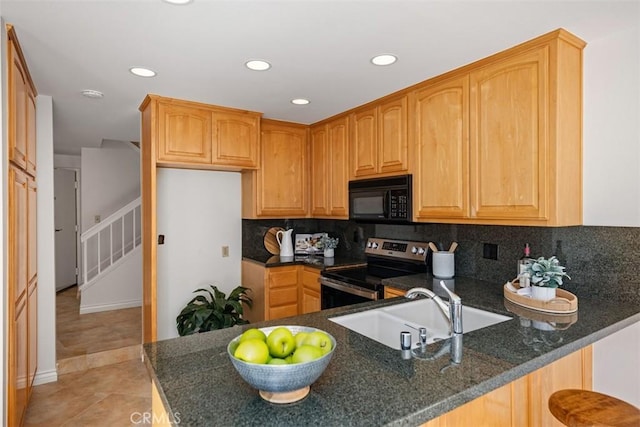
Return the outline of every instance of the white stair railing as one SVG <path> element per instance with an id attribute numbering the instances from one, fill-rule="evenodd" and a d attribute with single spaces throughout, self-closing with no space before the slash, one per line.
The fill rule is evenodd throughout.
<path id="1" fill-rule="evenodd" d="M 82 266 L 83 283 L 78 290 L 83 291 L 96 282 L 99 277 L 115 267 L 128 255 L 141 245 L 141 199 L 138 198 L 81 234 L 81 244 L 83 261 Z"/>

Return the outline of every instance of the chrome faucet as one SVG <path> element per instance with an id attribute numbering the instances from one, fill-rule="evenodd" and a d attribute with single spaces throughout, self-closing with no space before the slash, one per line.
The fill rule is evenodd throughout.
<path id="1" fill-rule="evenodd" d="M 447 288 L 446 284 L 442 281 L 440 281 L 440 285 L 446 292 L 449 298 L 449 302 L 445 303 L 441 298 L 432 291 L 428 289 L 419 287 L 410 289 L 405 295 L 405 298 L 414 299 L 419 295 L 425 296 L 434 300 L 434 301 L 448 320 L 450 327 L 450 334 L 463 334 L 462 321 L 462 305 L 461 298 Z"/>

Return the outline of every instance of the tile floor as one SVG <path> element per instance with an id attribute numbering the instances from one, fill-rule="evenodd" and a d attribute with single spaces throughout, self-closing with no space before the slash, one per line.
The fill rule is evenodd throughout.
<path id="1" fill-rule="evenodd" d="M 142 340 L 141 311 L 140 307 L 79 315 L 79 301 L 76 297 L 78 287 L 74 286 L 58 293 L 56 297 L 56 346 L 57 360 L 65 359 L 76 356 L 140 344 Z"/>
<path id="2" fill-rule="evenodd" d="M 79 315 L 79 302 L 76 298 L 76 286 L 57 294 L 56 306 L 58 381 L 34 387 L 25 419 L 25 426 L 109 426 L 144 425 L 141 421 L 143 415 L 151 411 L 151 383 L 145 366 L 140 357 L 141 327 L 140 308 L 136 308 Z"/>

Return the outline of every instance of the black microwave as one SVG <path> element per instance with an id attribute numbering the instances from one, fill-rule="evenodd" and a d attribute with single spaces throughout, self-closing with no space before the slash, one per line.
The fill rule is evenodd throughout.
<path id="1" fill-rule="evenodd" d="M 386 223 L 410 223 L 412 216 L 412 174 L 399 176 L 349 181 L 349 216 L 351 220 L 360 221 Z"/>

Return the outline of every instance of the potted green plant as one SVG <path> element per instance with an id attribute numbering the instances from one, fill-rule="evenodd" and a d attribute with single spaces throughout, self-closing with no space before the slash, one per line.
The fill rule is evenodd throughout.
<path id="1" fill-rule="evenodd" d="M 231 327 L 237 324 L 246 324 L 250 322 L 242 318 L 243 312 L 243 303 L 252 308 L 252 300 L 247 294 L 248 288 L 239 286 L 232 290 L 228 297 L 214 285 L 210 285 L 211 291 L 207 289 L 198 289 L 193 293 L 202 292 L 207 293 L 204 295 L 198 295 L 191 300 L 182 310 L 176 319 L 177 330 L 180 336 L 220 329 Z"/>
<path id="2" fill-rule="evenodd" d="M 327 258 L 334 257 L 334 251 L 337 247 L 340 239 L 329 237 L 327 234 L 320 239 L 320 245 L 324 250 L 324 257 Z"/>
<path id="3" fill-rule="evenodd" d="M 556 289 L 563 284 L 563 278 L 571 279 L 565 271 L 565 267 L 561 266 L 558 259 L 554 256 L 547 259 L 541 257 L 531 262 L 527 267 L 525 271 L 528 275 L 532 286 L 532 298 L 546 301 L 555 298 L 556 294 Z"/>

